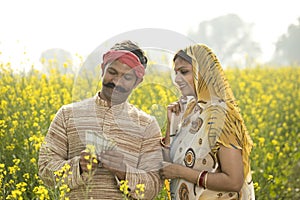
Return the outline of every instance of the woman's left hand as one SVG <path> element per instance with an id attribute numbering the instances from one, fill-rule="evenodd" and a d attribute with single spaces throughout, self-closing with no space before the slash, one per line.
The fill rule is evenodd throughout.
<path id="1" fill-rule="evenodd" d="M 162 167 L 159 171 L 159 172 L 161 179 L 170 179 L 179 178 L 180 176 L 180 170 L 181 166 L 177 164 L 175 164 L 168 162 L 164 162 L 162 163 Z"/>

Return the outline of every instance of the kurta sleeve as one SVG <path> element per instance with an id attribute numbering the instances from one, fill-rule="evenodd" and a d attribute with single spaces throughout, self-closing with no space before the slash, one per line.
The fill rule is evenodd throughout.
<path id="1" fill-rule="evenodd" d="M 163 181 L 161 180 L 158 172 L 160 168 L 162 161 L 163 161 L 161 147 L 160 143 L 161 133 L 160 129 L 156 121 L 154 118 L 150 125 L 146 128 L 145 133 L 145 138 L 142 143 L 141 153 L 139 159 L 138 166 L 137 168 L 127 165 L 126 168 L 126 180 L 128 180 L 128 185 L 130 189 L 130 194 L 132 198 L 137 198 L 135 190 L 138 189 L 135 187 L 139 184 L 143 184 L 145 189 L 143 193 L 144 195 L 143 199 L 153 199 L 160 191 L 162 187 Z"/>
<path id="2" fill-rule="evenodd" d="M 80 156 L 76 156 L 68 160 L 68 141 L 66 124 L 67 122 L 67 118 L 64 113 L 64 107 L 60 108 L 55 117 L 51 123 L 47 134 L 43 143 L 40 150 L 39 155 L 38 165 L 39 175 L 46 185 L 51 186 L 55 186 L 58 180 L 55 178 L 61 178 L 63 177 L 58 177 L 54 174 L 59 170 L 65 169 L 64 176 L 65 181 L 70 189 L 76 188 L 84 183 L 84 178 L 80 175 L 79 164 Z"/>

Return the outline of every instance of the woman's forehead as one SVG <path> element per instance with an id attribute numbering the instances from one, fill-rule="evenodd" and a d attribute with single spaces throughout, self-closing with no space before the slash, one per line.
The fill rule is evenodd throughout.
<path id="1" fill-rule="evenodd" d="M 174 62 L 175 70 L 177 70 L 181 68 L 192 68 L 192 65 L 184 59 L 183 59 L 179 57 L 177 58 L 176 58 Z"/>

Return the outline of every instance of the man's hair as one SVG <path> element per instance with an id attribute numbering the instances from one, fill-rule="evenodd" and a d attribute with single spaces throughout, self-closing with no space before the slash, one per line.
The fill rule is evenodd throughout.
<path id="1" fill-rule="evenodd" d="M 124 50 L 129 51 L 135 54 L 139 59 L 141 63 L 144 67 L 146 70 L 147 65 L 147 61 L 148 61 L 147 57 L 145 55 L 144 51 L 135 43 L 129 40 L 126 40 L 119 43 L 117 43 L 110 49 L 113 50 Z"/>

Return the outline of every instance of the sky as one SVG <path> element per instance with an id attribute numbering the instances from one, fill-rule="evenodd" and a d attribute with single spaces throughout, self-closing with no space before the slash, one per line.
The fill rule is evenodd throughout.
<path id="1" fill-rule="evenodd" d="M 0 59 L 14 61 L 27 59 L 30 60 L 38 60 L 42 51 L 52 48 L 62 48 L 74 54 L 76 53 L 85 56 L 92 52 L 96 47 L 105 41 L 119 34 L 137 29 L 149 28 L 162 29 L 166 29 L 187 36 L 189 31 L 195 31 L 200 23 L 221 16 L 228 14 L 237 14 L 244 22 L 253 24 L 252 34 L 253 40 L 259 43 L 263 52 L 263 56 L 259 59 L 266 61 L 271 58 L 276 42 L 281 35 L 287 32 L 289 25 L 296 24 L 300 14 L 299 10 L 300 6 L 300 1 L 294 0 L 279 0 L 275 1 L 259 0 L 212 0 L 208 1 L 196 0 L 150 0 L 146 1 L 136 0 L 108 0 L 106 1 L 98 0 L 0 0 Z"/>

